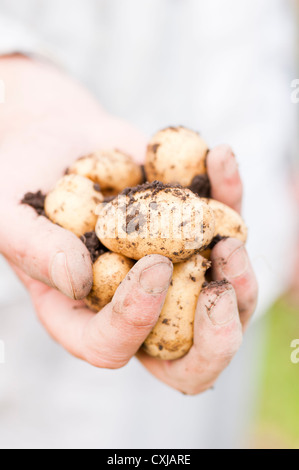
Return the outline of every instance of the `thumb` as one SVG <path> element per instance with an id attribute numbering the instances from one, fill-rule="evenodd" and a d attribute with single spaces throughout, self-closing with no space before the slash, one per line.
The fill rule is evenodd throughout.
<path id="1" fill-rule="evenodd" d="M 94 316 L 85 329 L 84 340 L 85 348 L 84 359 L 98 367 L 119 368 L 126 364 L 137 351 L 150 333 L 157 322 L 166 297 L 173 273 L 173 266 L 169 259 L 159 255 L 149 255 L 138 261 L 118 288 L 111 303 L 104 307 L 99 314 Z"/>
<path id="2" fill-rule="evenodd" d="M 5 257 L 32 278 L 55 288 L 67 296 L 77 300 L 85 298 L 91 290 L 92 284 L 92 264 L 88 250 L 80 240 L 72 233 L 52 223 L 44 217 L 38 216 L 33 209 L 27 206 L 17 206 L 6 214 L 6 227 L 1 237 L 0 248 Z"/>
<path id="3" fill-rule="evenodd" d="M 37 312 L 40 320 L 52 337 L 73 355 L 86 361 L 96 367 L 115 369 L 125 366 L 138 350 L 157 322 L 166 297 L 173 270 L 170 260 L 159 255 L 150 255 L 138 261 L 118 288 L 111 303 L 95 315 L 84 306 L 80 307 L 77 302 L 73 302 L 53 290 L 44 290 L 35 285 L 31 291 Z"/>

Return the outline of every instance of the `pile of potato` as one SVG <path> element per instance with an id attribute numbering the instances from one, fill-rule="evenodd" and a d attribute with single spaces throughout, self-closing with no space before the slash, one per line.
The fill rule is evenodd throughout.
<path id="1" fill-rule="evenodd" d="M 94 282 L 92 290 L 86 300 L 88 307 L 97 312 L 110 302 L 117 288 L 130 271 L 136 261 L 149 254 L 159 254 L 171 259 L 174 264 L 173 277 L 159 321 L 145 342 L 143 348 L 151 356 L 166 360 L 172 360 L 184 356 L 193 344 L 193 328 L 196 304 L 205 279 L 206 271 L 210 266 L 209 257 L 212 246 L 221 238 L 234 237 L 246 242 L 247 229 L 240 215 L 223 204 L 207 197 L 208 179 L 206 169 L 208 146 L 199 134 L 182 127 L 164 129 L 157 133 L 148 145 L 144 168 L 136 164 L 131 157 L 118 150 L 100 151 L 77 160 L 46 198 L 45 203 L 45 213 L 51 221 L 73 232 L 87 244 L 92 241 Z"/>

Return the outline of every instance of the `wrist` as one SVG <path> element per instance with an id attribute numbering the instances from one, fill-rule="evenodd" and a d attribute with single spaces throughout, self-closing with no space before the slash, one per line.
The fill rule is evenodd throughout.
<path id="1" fill-rule="evenodd" d="M 0 122 L 1 134 L 4 138 L 7 133 L 22 130 L 33 122 L 38 122 L 42 119 L 54 117 L 56 113 L 60 117 L 69 115 L 73 118 L 83 119 L 83 112 L 97 119 L 106 115 L 97 102 L 82 85 L 78 83 L 66 74 L 52 65 L 20 55 L 0 56 L 0 79 L 4 85 L 5 92 L 4 101 L 0 106 Z"/>

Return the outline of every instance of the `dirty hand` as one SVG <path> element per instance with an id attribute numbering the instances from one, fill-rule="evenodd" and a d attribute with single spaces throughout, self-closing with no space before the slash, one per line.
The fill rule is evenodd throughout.
<path id="1" fill-rule="evenodd" d="M 38 217 L 30 207 L 20 205 L 20 200 L 27 191 L 49 191 L 67 167 L 79 156 L 100 148 L 119 147 L 141 161 L 145 151 L 146 140 L 128 125 L 107 115 L 86 90 L 52 67 L 15 56 L 0 59 L 0 74 L 6 85 L 6 102 L 0 105 L 0 158 L 3 163 L 0 175 L 0 214 L 4 222 L 0 229 L 0 250 L 28 289 L 40 319 L 54 339 L 75 356 L 101 368 L 121 368 L 135 355 L 157 321 L 172 277 L 172 265 L 166 258 L 156 255 L 145 257 L 137 263 L 117 291 L 112 302 L 96 315 L 89 311 L 78 301 L 88 295 L 92 282 L 92 269 L 90 257 L 85 247 L 75 235 L 53 224 L 44 217 Z M 208 286 L 200 296 L 196 315 L 194 345 L 186 357 L 170 363 L 152 359 L 140 351 L 137 356 L 149 370 L 162 381 L 185 393 L 197 394 L 212 386 L 218 375 L 227 365 L 240 345 L 243 332 L 256 306 L 257 286 L 245 248 L 237 240 L 229 239 L 219 243 L 213 250 L 214 279 L 229 281 L 221 286 Z M 209 152 L 208 170 L 211 180 L 213 197 L 238 210 L 241 208 L 242 188 L 235 159 L 228 146 L 221 146 Z"/>

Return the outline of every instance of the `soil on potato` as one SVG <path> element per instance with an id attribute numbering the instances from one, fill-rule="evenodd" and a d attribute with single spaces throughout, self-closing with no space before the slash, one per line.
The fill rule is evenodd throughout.
<path id="1" fill-rule="evenodd" d="M 228 238 L 229 237 L 225 237 L 220 235 L 216 235 L 213 239 L 210 244 L 207 248 L 207 249 L 212 250 L 219 242 Z"/>
<path id="2" fill-rule="evenodd" d="M 152 193 L 151 195 L 152 197 L 156 195 L 161 191 L 170 192 L 170 190 L 174 190 L 174 194 L 179 197 L 183 197 L 179 190 L 185 189 L 179 184 L 165 184 L 159 181 L 155 181 L 151 183 L 147 182 L 141 185 L 131 188 L 127 188 L 120 194 L 122 195 L 129 196 L 132 200 L 136 193 L 142 192 L 150 190 Z M 189 189 L 196 195 L 200 197 L 211 198 L 211 186 L 210 181 L 208 175 L 198 175 L 193 178 L 191 185 L 186 189 Z"/>
<path id="3" fill-rule="evenodd" d="M 80 238 L 87 248 L 91 256 L 92 262 L 95 263 L 95 262 L 100 256 L 109 251 L 100 241 L 97 236 L 95 232 L 88 232 Z"/>
<path id="4" fill-rule="evenodd" d="M 47 217 L 46 216 L 46 215 L 44 207 L 46 196 L 40 191 L 36 192 L 38 193 L 34 193 L 30 192 L 26 193 L 21 202 L 21 204 L 27 205 L 31 207 L 36 211 L 38 215 Z"/>
<path id="5" fill-rule="evenodd" d="M 159 192 L 164 191 L 167 193 L 171 193 L 180 198 L 184 200 L 187 198 L 184 192 L 184 188 L 178 184 L 165 184 L 161 182 L 156 180 L 156 181 L 150 183 L 148 182 L 142 185 L 139 185 L 135 187 L 129 187 L 124 190 L 121 194 L 130 198 L 129 204 L 134 204 L 135 200 L 134 196 L 139 193 L 150 191 L 146 197 L 147 198 L 151 197 L 155 197 Z"/>
<path id="6" fill-rule="evenodd" d="M 144 165 L 141 165 L 142 177 L 142 184 L 144 184 L 148 181 L 147 178 L 145 167 Z"/>
<path id="7" fill-rule="evenodd" d="M 200 197 L 211 198 L 211 184 L 208 175 L 198 175 L 193 178 L 193 179 L 189 188 L 191 191 Z"/>

